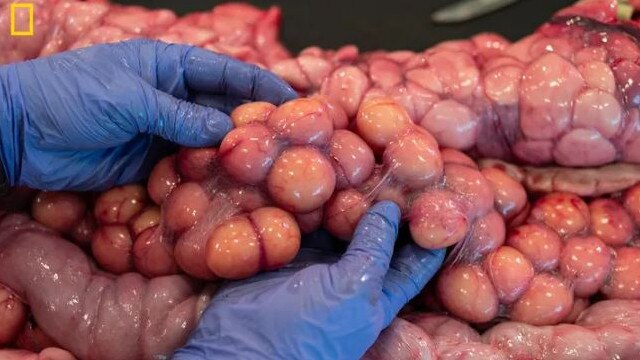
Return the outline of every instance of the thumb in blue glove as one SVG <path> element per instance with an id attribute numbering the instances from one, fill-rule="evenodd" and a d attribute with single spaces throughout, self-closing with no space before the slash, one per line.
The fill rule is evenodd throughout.
<path id="1" fill-rule="evenodd" d="M 444 257 L 444 250 L 433 251 L 422 249 L 413 244 L 407 245 L 392 257 L 400 219 L 400 210 L 394 203 L 386 201 L 377 204 L 363 217 L 345 254 L 340 258 L 303 250 L 295 263 L 276 272 L 262 274 L 251 279 L 231 284 L 220 290 L 201 318 L 199 325 L 186 345 L 175 353 L 173 360 L 220 359 L 359 359 L 375 341 L 381 331 L 389 325 L 401 308 L 423 288 L 440 266 Z"/>
<path id="2" fill-rule="evenodd" d="M 186 146 L 197 147 L 217 145 L 231 128 L 230 118 L 224 112 L 245 101 L 266 101 L 279 104 L 297 96 L 292 89 L 274 75 L 255 66 L 198 48 L 146 40 L 134 40 L 115 44 L 100 45 L 25 62 L 0 67 L 0 155 L 9 183 L 43 189 L 101 190 L 111 186 L 139 180 L 145 177 L 156 160 L 170 149 L 164 140 Z"/>

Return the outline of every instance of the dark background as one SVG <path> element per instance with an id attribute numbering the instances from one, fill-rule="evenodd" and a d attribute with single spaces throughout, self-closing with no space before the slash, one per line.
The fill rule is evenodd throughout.
<path id="1" fill-rule="evenodd" d="M 282 40 L 290 50 L 296 52 L 307 46 L 316 45 L 326 48 L 335 48 L 347 44 L 356 44 L 362 50 L 371 50 L 384 49 L 389 50 L 402 49 L 421 50 L 443 40 L 462 38 L 484 31 L 491 31 L 499 33 L 513 41 L 531 32 L 548 19 L 557 10 L 574 2 L 570 0 L 523 0 L 507 8 L 473 21 L 457 25 L 439 26 L 430 22 L 430 14 L 442 6 L 453 2 L 449 0 L 395 0 L 391 1 L 359 0 L 291 0 L 269 1 L 255 0 L 246 2 L 264 8 L 273 5 L 280 6 L 283 12 Z M 215 5 L 226 1 L 166 0 L 114 0 L 119 3 L 141 5 L 152 8 L 167 8 L 183 14 L 194 11 L 211 9 Z"/>

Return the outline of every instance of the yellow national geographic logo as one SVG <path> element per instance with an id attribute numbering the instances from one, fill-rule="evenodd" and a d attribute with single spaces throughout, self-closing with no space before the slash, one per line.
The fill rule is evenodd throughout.
<path id="1" fill-rule="evenodd" d="M 12 3 L 10 6 L 10 32 L 11 36 L 34 36 L 34 4 L 18 3 Z M 28 11 L 29 21 L 29 27 L 27 30 L 21 29 L 16 29 L 16 13 L 19 11 Z"/>

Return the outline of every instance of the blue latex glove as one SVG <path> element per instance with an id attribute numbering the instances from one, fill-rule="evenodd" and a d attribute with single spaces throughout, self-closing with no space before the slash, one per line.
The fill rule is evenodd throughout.
<path id="1" fill-rule="evenodd" d="M 390 324 L 401 308 L 422 289 L 441 265 L 444 255 L 444 250 L 432 251 L 421 249 L 412 244 L 401 248 L 392 259 L 400 217 L 399 208 L 394 203 L 386 201 L 377 204 L 363 217 L 346 252 L 341 258 L 307 250 L 302 252 L 295 263 L 281 270 L 260 275 L 245 281 L 232 283 L 220 290 L 204 313 L 198 326 L 185 346 L 177 351 L 172 360 L 237 359 L 268 360 L 359 359 L 375 341 L 381 331 Z"/>
<path id="2" fill-rule="evenodd" d="M 144 178 L 155 161 L 171 147 L 162 139 L 182 145 L 196 147 L 216 145 L 231 128 L 230 118 L 223 112 L 245 100 L 261 100 L 278 104 L 295 97 L 295 92 L 275 75 L 248 64 L 198 48 L 146 40 L 134 40 L 121 43 L 96 46 L 21 63 L 0 67 L 0 149 L 2 162 L 10 185 L 21 185 L 42 189 L 98 190 Z M 206 106 L 194 103 L 195 98 Z"/>

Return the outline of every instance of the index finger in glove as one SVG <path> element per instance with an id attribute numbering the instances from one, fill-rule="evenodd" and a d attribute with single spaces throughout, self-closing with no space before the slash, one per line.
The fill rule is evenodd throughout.
<path id="1" fill-rule="evenodd" d="M 282 80 L 272 73 L 261 69 L 257 66 L 239 61 L 224 55 L 216 54 L 202 48 L 189 48 L 182 59 L 187 87 L 196 91 L 207 92 L 217 94 L 225 94 L 242 99 L 256 101 L 265 101 L 278 105 L 286 101 L 293 99 L 297 96 L 294 90 Z"/>
<path id="2" fill-rule="evenodd" d="M 216 109 L 181 100 L 162 92 L 149 87 L 142 87 L 146 92 L 146 99 L 149 104 L 155 104 L 152 108 L 158 112 L 149 112 L 149 116 L 139 119 L 141 130 L 159 136 L 167 140 L 184 146 L 197 147 L 218 145 L 226 134 L 232 129 L 231 119 L 224 113 Z"/>
<path id="3" fill-rule="evenodd" d="M 350 285 L 344 290 L 349 291 L 356 291 L 362 286 L 373 284 L 380 290 L 385 275 L 388 269 L 397 236 L 400 219 L 400 210 L 396 204 L 390 201 L 382 201 L 373 206 L 362 218 L 357 226 L 352 240 L 347 250 L 338 263 L 334 265 L 339 273 L 340 281 Z"/>
<path id="4" fill-rule="evenodd" d="M 228 115 L 232 113 L 235 108 L 241 105 L 245 102 L 244 100 L 236 97 L 225 95 L 220 95 L 204 93 L 197 93 L 192 99 L 193 102 L 199 105 L 205 106 L 216 109 Z"/>
<path id="5" fill-rule="evenodd" d="M 401 248 L 394 257 L 391 262 L 389 271 L 385 277 L 382 290 L 385 296 L 386 302 L 384 307 L 385 313 L 385 326 L 390 324 L 402 307 L 418 294 L 435 274 L 441 266 L 445 256 L 445 249 L 430 250 L 421 248 L 415 244 L 408 244 Z"/>

